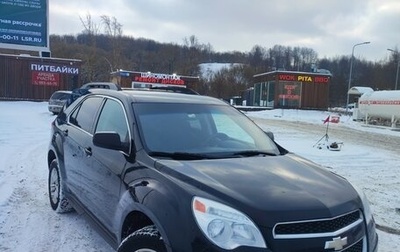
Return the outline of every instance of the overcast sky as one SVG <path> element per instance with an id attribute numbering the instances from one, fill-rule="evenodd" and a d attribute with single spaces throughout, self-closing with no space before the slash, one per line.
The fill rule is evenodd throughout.
<path id="1" fill-rule="evenodd" d="M 307 47 L 315 50 L 320 58 L 346 55 L 351 56 L 353 45 L 367 41 L 372 43 L 355 47 L 354 56 L 371 61 L 387 60 L 391 53 L 387 48 L 400 50 L 400 0 L 240 0 L 86 0 L 49 0 L 50 24 L 50 34 L 67 35 L 76 35 L 84 30 L 80 17 L 84 19 L 89 13 L 95 23 L 100 24 L 100 16 L 105 15 L 116 18 L 119 23 L 123 25 L 123 35 L 146 38 L 165 43 L 183 44 L 183 39 L 195 35 L 202 44 L 210 43 L 213 49 L 218 52 L 232 51 L 249 52 L 256 44 L 268 49 L 275 45 Z"/>

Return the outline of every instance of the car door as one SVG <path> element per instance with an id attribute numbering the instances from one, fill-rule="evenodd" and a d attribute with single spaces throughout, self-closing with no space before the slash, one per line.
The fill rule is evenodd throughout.
<path id="1" fill-rule="evenodd" d="M 102 103 L 103 99 L 102 97 L 90 97 L 86 99 L 73 110 L 68 118 L 68 122 L 63 131 L 65 141 L 64 144 L 64 159 L 66 176 L 66 180 L 69 188 L 75 198 L 81 202 L 85 201 L 83 197 L 89 197 L 86 193 L 88 191 L 85 185 L 82 181 L 85 174 L 84 172 L 91 164 L 91 149 L 87 147 L 91 141 L 92 137 L 94 122 L 97 113 Z"/>
<path id="2" fill-rule="evenodd" d="M 92 151 L 91 167 L 85 171 L 85 184 L 92 197 L 88 198 L 87 207 L 100 221 L 109 230 L 115 232 L 113 225 L 115 222 L 113 218 L 117 209 L 121 184 L 121 174 L 127 164 L 127 157 L 130 151 L 131 141 L 131 135 L 127 121 L 126 113 L 122 103 L 114 99 L 106 99 L 100 112 L 98 118 L 94 133 L 99 132 L 110 131 L 118 133 L 121 141 L 125 147 L 125 151 L 120 151 L 103 148 L 94 145 L 93 141 L 88 144 Z"/>

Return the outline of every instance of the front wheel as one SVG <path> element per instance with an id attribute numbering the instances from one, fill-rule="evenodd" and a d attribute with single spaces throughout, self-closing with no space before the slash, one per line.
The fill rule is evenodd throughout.
<path id="1" fill-rule="evenodd" d="M 50 164 L 49 169 L 48 186 L 49 198 L 52 209 L 59 213 L 63 213 L 72 211 L 72 208 L 69 203 L 64 194 L 64 190 L 62 181 L 62 177 L 60 173 L 60 171 L 57 160 L 55 158 Z"/>
<path id="2" fill-rule="evenodd" d="M 121 243 L 118 249 L 118 252 L 166 252 L 165 245 L 159 232 L 155 226 L 151 225 L 152 226 L 147 226 L 134 232 L 125 238 Z"/>

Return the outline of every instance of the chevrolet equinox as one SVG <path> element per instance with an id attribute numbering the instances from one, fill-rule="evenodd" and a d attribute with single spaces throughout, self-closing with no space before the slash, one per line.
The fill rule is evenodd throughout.
<path id="1" fill-rule="evenodd" d="M 368 252 L 377 251 L 378 238 L 376 233 L 374 220 L 367 200 L 362 192 L 351 185 L 346 179 L 288 151 L 274 141 L 270 134 L 266 133 L 241 112 L 219 99 L 199 95 L 177 93 L 159 90 L 115 90 L 93 89 L 87 94 L 80 97 L 58 115 L 52 124 L 52 133 L 47 157 L 49 176 L 47 181 L 51 208 L 60 213 L 74 210 L 85 216 L 112 247 L 121 252 L 157 251 L 272 251 L 287 252 L 296 251 L 319 252 L 323 251 Z"/>

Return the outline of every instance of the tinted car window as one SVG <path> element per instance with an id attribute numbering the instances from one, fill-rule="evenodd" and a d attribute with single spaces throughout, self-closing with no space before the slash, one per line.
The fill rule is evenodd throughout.
<path id="1" fill-rule="evenodd" d="M 113 131 L 117 133 L 120 137 L 121 142 L 126 146 L 129 146 L 129 132 L 125 114 L 122 105 L 116 101 L 111 99 L 107 99 L 100 114 L 96 128 L 95 132 L 104 131 Z"/>
<path id="2" fill-rule="evenodd" d="M 82 102 L 78 108 L 73 112 L 70 118 L 70 123 L 71 123 L 77 126 L 90 133 L 92 133 L 92 128 L 94 120 L 94 119 L 103 99 L 104 98 L 96 97 L 90 97 Z"/>
<path id="3" fill-rule="evenodd" d="M 134 104 L 143 141 L 149 151 L 199 153 L 221 153 L 243 151 L 262 151 L 278 153 L 276 145 L 270 140 L 262 130 L 257 127 L 241 113 L 234 109 L 228 106 L 187 104 L 168 104 L 145 103 L 141 104 Z M 222 123 L 229 123 L 229 126 L 222 126 Z"/>
<path id="4" fill-rule="evenodd" d="M 50 99 L 66 100 L 69 99 L 70 95 L 71 95 L 70 93 L 62 92 L 57 92 L 53 93 L 53 94 Z"/>
<path id="5" fill-rule="evenodd" d="M 250 144 L 255 144 L 255 140 L 242 128 L 238 124 L 234 122 L 232 118 L 227 115 L 218 113 L 212 115 L 218 132 L 225 134 L 229 137 L 231 138 L 240 139 Z"/>
<path id="6" fill-rule="evenodd" d="M 87 87 L 88 89 L 93 88 L 99 88 L 110 89 L 110 87 L 106 85 L 88 85 Z"/>

